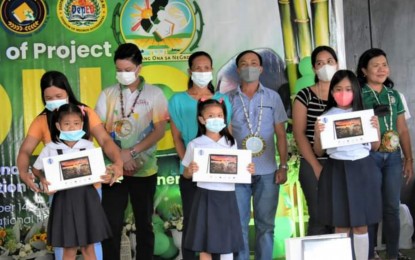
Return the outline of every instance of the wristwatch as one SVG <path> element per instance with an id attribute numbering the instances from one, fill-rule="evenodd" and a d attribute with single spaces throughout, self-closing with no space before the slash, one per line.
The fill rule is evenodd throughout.
<path id="1" fill-rule="evenodd" d="M 136 157 L 138 154 L 139 153 L 135 151 L 133 146 L 131 149 L 130 147 L 130 154 L 132 158 Z"/>
<path id="2" fill-rule="evenodd" d="M 278 167 L 284 169 L 288 171 L 289 168 L 288 165 L 281 165 Z"/>

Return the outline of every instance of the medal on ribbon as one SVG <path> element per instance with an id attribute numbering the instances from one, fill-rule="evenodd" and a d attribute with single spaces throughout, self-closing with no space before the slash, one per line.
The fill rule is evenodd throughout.
<path id="1" fill-rule="evenodd" d="M 244 149 L 251 150 L 252 152 L 252 156 L 256 157 L 262 155 L 265 150 L 266 145 L 265 144 L 265 140 L 261 137 L 260 136 L 248 135 L 242 141 L 242 146 Z"/>
<path id="2" fill-rule="evenodd" d="M 259 134 L 262 120 L 263 104 L 263 93 L 261 93 L 260 109 L 259 114 L 256 132 L 254 133 L 247 109 L 243 100 L 243 99 L 240 92 L 239 96 L 241 100 L 244 112 L 245 117 L 250 131 L 250 134 L 243 139 L 242 142 L 242 146 L 244 149 L 251 150 L 252 152 L 252 156 L 255 157 L 261 156 L 264 152 L 266 147 L 265 141 Z"/>
<path id="3" fill-rule="evenodd" d="M 133 114 L 135 106 L 140 96 L 141 92 L 143 88 L 139 89 L 136 97 L 132 105 L 128 114 L 126 116 L 124 109 L 124 98 L 122 92 L 123 90 L 121 86 L 119 90 L 120 92 L 119 96 L 120 100 L 121 115 L 122 117 L 121 119 L 114 122 L 113 126 L 113 130 L 117 136 L 118 137 L 122 139 L 124 139 L 129 138 L 131 134 L 135 131 L 135 124 L 131 121 L 130 116 Z"/>
<path id="4" fill-rule="evenodd" d="M 381 143 L 379 149 L 379 151 L 384 152 L 392 152 L 396 151 L 399 147 L 399 134 L 394 130 L 393 129 L 393 119 L 392 114 L 393 112 L 392 107 L 392 103 L 396 103 L 395 97 L 391 96 L 385 86 L 383 86 L 383 87 L 387 93 L 388 97 L 389 113 L 389 115 L 384 115 L 383 118 L 385 126 L 387 130 L 382 136 Z M 379 106 L 381 103 L 377 95 L 373 89 L 369 87 L 369 88 L 372 92 Z M 387 123 L 386 116 L 389 116 L 389 124 Z"/>
<path id="5" fill-rule="evenodd" d="M 384 152 L 393 152 L 397 150 L 399 146 L 399 136 L 397 132 L 393 130 L 388 130 L 390 131 L 386 131 L 382 136 L 381 144 L 379 150 L 379 151 Z"/>
<path id="6" fill-rule="evenodd" d="M 132 133 L 134 129 L 134 124 L 127 118 L 122 118 L 122 119 L 115 121 L 113 125 L 113 130 L 117 136 L 118 137 L 122 139 L 128 138 Z"/>

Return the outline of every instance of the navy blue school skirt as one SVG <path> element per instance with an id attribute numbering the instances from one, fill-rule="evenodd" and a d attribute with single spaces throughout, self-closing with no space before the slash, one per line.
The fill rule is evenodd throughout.
<path id="1" fill-rule="evenodd" d="M 239 214 L 235 193 L 235 191 L 219 191 L 203 189 L 198 187 L 196 191 L 192 206 L 187 233 L 184 243 L 184 248 L 194 251 L 221 254 L 236 253 L 243 249 L 243 240 Z"/>
<path id="2" fill-rule="evenodd" d="M 100 201 L 98 193 L 92 185 L 89 185 L 56 192 L 53 197 L 48 223 L 47 237 L 49 245 L 56 247 L 73 247 L 84 246 L 101 241 L 111 236 L 111 229 Z"/>
<path id="3" fill-rule="evenodd" d="M 366 157 L 358 160 L 338 160 L 329 158 L 321 173 L 318 186 L 319 221 L 324 224 L 336 227 L 357 227 L 377 223 L 381 220 L 382 216 L 381 177 L 380 170 L 371 156 Z"/>

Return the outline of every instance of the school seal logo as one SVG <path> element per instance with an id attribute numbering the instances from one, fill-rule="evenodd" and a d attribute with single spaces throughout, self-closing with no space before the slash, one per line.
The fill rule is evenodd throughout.
<path id="1" fill-rule="evenodd" d="M 1 11 L 1 19 L 3 26 L 9 31 L 21 35 L 29 35 L 37 31 L 42 28 L 46 20 L 47 14 L 47 7 L 43 0 L 6 0 L 2 2 L 0 7 Z"/>
<path id="2" fill-rule="evenodd" d="M 143 52 L 144 61 L 176 61 L 187 60 L 190 54 L 183 54 L 186 50 L 191 51 L 196 48 L 201 37 L 204 23 L 203 23 L 201 11 L 196 1 L 193 2 L 194 8 L 187 0 L 156 0 L 152 1 L 146 0 L 126 0 L 123 5 L 119 4 L 115 8 L 113 16 L 113 24 L 116 24 L 114 34 L 116 37 L 117 42 L 128 42 L 137 44 Z"/>
<path id="3" fill-rule="evenodd" d="M 100 27 L 103 23 L 107 15 L 107 6 L 105 0 L 59 0 L 57 4 L 57 15 L 60 21 L 65 27 L 71 31 L 81 33 L 88 33 L 93 31 Z"/>

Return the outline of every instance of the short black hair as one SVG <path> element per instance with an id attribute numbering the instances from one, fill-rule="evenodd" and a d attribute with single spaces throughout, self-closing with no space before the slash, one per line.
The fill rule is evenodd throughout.
<path id="1" fill-rule="evenodd" d="M 361 86 L 362 88 L 367 83 L 367 79 L 363 72 L 363 68 L 367 69 L 369 61 L 375 57 L 384 56 L 387 61 L 387 56 L 386 54 L 382 49 L 376 48 L 372 48 L 367 50 L 359 57 L 358 65 L 356 70 L 356 74 L 358 79 Z M 394 87 L 394 83 L 388 76 L 387 78 L 383 84 L 387 87 L 392 88 Z"/>
<path id="2" fill-rule="evenodd" d="M 126 43 L 119 45 L 114 55 L 114 63 L 118 60 L 129 60 L 135 64 L 136 65 L 140 65 L 142 62 L 143 58 L 140 50 L 137 45 L 130 43 Z"/>
<path id="3" fill-rule="evenodd" d="M 246 54 L 251 53 L 256 54 L 260 62 L 260 66 L 262 66 L 262 59 L 261 55 L 256 52 L 252 50 L 246 50 L 242 52 L 236 57 L 236 67 L 238 67 L 239 60 Z"/>

